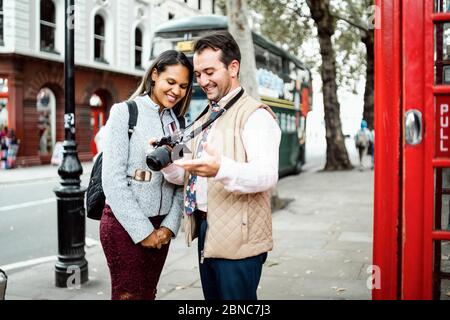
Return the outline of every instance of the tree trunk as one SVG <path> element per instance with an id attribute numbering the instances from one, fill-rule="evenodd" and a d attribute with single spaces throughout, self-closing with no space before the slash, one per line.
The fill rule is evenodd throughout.
<path id="1" fill-rule="evenodd" d="M 361 40 L 365 44 L 367 52 L 367 59 L 366 81 L 364 97 L 364 106 L 363 117 L 367 122 L 370 129 L 374 129 L 374 32 L 372 29 L 367 32 L 362 33 Z"/>
<path id="2" fill-rule="evenodd" d="M 254 48 L 251 31 L 248 22 L 248 14 L 247 5 L 245 0 L 227 0 L 227 13 L 229 21 L 229 30 L 235 39 L 240 48 L 241 53 L 240 76 L 240 81 L 248 94 L 256 99 L 259 99 L 258 88 L 256 77 L 256 68 Z"/>
<path id="3" fill-rule="evenodd" d="M 259 100 L 258 86 L 256 78 L 256 71 L 257 73 L 252 35 L 248 22 L 248 14 L 246 0 L 227 0 L 227 14 L 229 21 L 229 30 L 235 39 L 240 48 L 241 53 L 240 76 L 240 82 L 248 94 L 254 98 Z M 271 190 L 271 207 L 273 211 L 283 208 L 285 203 L 278 195 L 277 186 L 274 186 Z"/>
<path id="4" fill-rule="evenodd" d="M 335 21 L 329 10 L 329 0 L 306 0 L 310 9 L 312 18 L 315 22 L 317 28 L 319 40 L 321 57 L 322 59 L 321 74 L 323 85 L 323 96 L 325 116 L 327 149 L 325 170 L 344 170 L 353 168 L 349 160 L 341 127 L 340 112 L 340 107 L 337 96 L 336 72 L 335 55 L 331 38 L 335 31 Z"/>

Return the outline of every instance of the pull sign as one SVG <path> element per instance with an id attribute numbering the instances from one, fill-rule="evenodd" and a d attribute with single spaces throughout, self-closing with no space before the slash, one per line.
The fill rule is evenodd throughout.
<path id="1" fill-rule="evenodd" d="M 436 129 L 435 136 L 436 134 L 435 145 L 435 149 L 436 157 L 450 158 L 450 143 L 449 139 L 450 133 L 449 127 L 450 123 L 449 119 L 450 113 L 450 97 L 444 96 L 437 96 L 436 99 L 436 108 L 435 117 L 436 115 L 435 124 Z"/>
<path id="2" fill-rule="evenodd" d="M 411 145 L 416 145 L 422 143 L 422 127 L 423 129 L 422 120 L 422 115 L 420 111 L 413 109 L 407 111 L 405 115 L 405 138 L 406 144 Z"/>

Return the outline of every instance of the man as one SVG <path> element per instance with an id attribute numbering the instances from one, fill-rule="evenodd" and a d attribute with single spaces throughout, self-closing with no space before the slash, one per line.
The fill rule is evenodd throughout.
<path id="1" fill-rule="evenodd" d="M 255 300 L 263 264 L 273 246 L 270 198 L 269 190 L 278 182 L 278 161 L 281 132 L 271 109 L 257 101 L 243 91 L 238 79 L 241 57 L 239 48 L 232 36 L 226 30 L 207 35 L 195 43 L 193 62 L 195 75 L 199 84 L 210 102 L 208 112 L 197 121 L 194 127 L 198 127 L 216 115 L 218 111 L 237 99 L 234 104 L 209 127 L 192 140 L 189 147 L 192 152 L 182 159 L 174 162 L 186 170 L 185 183 L 185 205 L 186 235 L 188 246 L 198 235 L 199 266 L 203 292 L 206 300 Z M 188 156 L 195 158 L 189 161 Z"/>

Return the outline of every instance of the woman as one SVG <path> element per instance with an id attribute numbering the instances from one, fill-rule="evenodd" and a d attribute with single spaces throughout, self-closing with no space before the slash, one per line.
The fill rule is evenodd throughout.
<path id="1" fill-rule="evenodd" d="M 161 54 L 148 69 L 138 88 L 130 99 L 136 102 L 138 109 L 137 125 L 129 141 L 128 126 L 129 113 L 126 103 L 118 103 L 112 107 L 106 127 L 103 156 L 102 175 L 102 184 L 106 198 L 106 203 L 100 224 L 100 238 L 110 271 L 112 286 L 112 300 L 155 299 L 157 284 L 167 255 L 170 239 L 177 235 L 182 214 L 183 198 L 182 187 L 176 187 L 171 176 L 173 165 L 169 166 L 162 172 L 151 172 L 145 162 L 150 138 L 159 138 L 181 128 L 177 118 L 183 117 L 189 104 L 192 90 L 193 67 L 184 54 L 173 50 L 169 50 Z"/>

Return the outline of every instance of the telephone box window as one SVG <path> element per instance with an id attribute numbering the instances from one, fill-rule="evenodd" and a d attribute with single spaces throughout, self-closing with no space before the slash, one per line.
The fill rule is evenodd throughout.
<path id="1" fill-rule="evenodd" d="M 434 228 L 436 230 L 450 230 L 450 168 L 437 168 L 435 172 L 435 205 Z"/>
<path id="2" fill-rule="evenodd" d="M 433 277 L 433 298 L 437 300 L 450 300 L 450 241 L 440 240 L 436 240 L 434 243 L 434 254 Z"/>
<path id="3" fill-rule="evenodd" d="M 450 84 L 450 75 L 448 74 L 450 66 L 450 23 L 437 23 L 435 26 L 435 51 L 434 55 L 435 63 L 435 84 Z"/>
<path id="4" fill-rule="evenodd" d="M 450 12 L 450 0 L 435 0 L 435 12 Z"/>

